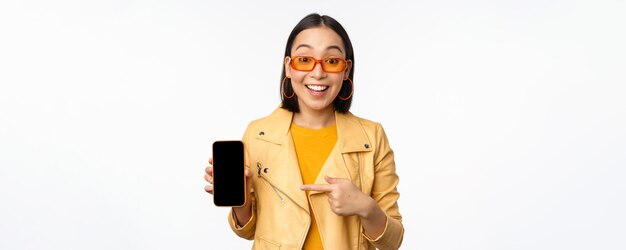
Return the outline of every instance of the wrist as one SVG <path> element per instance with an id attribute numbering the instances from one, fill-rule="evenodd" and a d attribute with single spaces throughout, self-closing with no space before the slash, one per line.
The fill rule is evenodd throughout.
<path id="1" fill-rule="evenodd" d="M 251 205 L 245 205 L 241 207 L 233 207 L 232 210 L 233 215 L 237 226 L 242 227 L 249 221 L 252 215 L 252 212 Z"/>
<path id="2" fill-rule="evenodd" d="M 233 211 L 238 214 L 247 213 L 249 213 L 251 210 L 251 206 L 250 202 L 246 202 L 243 206 L 239 207 L 233 207 Z"/>
<path id="3" fill-rule="evenodd" d="M 360 218 L 365 220 L 370 219 L 375 212 L 378 207 L 377 203 L 370 197 L 369 196 L 365 196 L 365 201 L 361 203 L 364 205 L 359 214 Z"/>

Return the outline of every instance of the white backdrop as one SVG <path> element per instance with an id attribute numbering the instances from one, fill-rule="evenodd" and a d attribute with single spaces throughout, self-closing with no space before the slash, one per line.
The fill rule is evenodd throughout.
<path id="1" fill-rule="evenodd" d="M 626 1 L 388 1 L 384 4 L 355 1 L 282 1 L 216 2 L 191 0 L 163 1 L 25 1 L 0 2 L 0 249 L 246 249 L 252 243 L 234 236 L 226 222 L 227 209 L 214 207 L 211 196 L 204 192 L 203 173 L 213 140 L 240 138 L 248 122 L 270 113 L 279 103 L 279 78 L 286 39 L 294 24 L 313 11 L 335 17 L 346 27 L 355 48 L 355 97 L 352 113 L 382 123 L 396 154 L 397 170 L 401 178 L 399 203 L 406 231 L 402 249 L 625 249 L 626 221 L 626 167 Z"/>

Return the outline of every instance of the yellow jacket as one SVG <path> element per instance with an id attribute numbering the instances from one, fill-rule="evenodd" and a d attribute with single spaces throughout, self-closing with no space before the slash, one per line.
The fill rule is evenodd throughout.
<path id="1" fill-rule="evenodd" d="M 397 203 L 399 195 L 396 188 L 399 179 L 395 171 L 394 157 L 383 129 L 380 124 L 354 116 L 350 113 L 342 114 L 335 112 L 338 137 L 336 145 L 320 172 L 315 184 L 327 184 L 323 175 L 349 179 L 364 193 L 372 197 L 387 215 L 387 225 L 382 235 L 376 239 L 369 239 L 364 233 L 358 216 L 338 216 L 330 208 L 327 196 L 323 193 L 311 191 L 308 198 L 319 227 L 320 235 L 325 249 L 398 249 L 402 242 L 404 231 Z M 232 210 L 229 216 L 229 223 L 232 229 L 238 236 L 250 240 L 254 239 L 253 249 L 301 249 L 309 229 L 311 217 L 306 193 L 300 189 L 302 182 L 292 138 L 289 130 L 293 113 L 278 107 L 271 115 L 250 123 L 243 138 L 246 149 L 246 164 L 254 173 L 250 183 L 253 191 L 252 204 L 252 218 L 242 227 L 237 226 Z"/>

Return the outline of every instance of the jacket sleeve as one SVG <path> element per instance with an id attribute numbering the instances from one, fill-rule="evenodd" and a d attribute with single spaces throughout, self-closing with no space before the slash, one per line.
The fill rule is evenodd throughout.
<path id="1" fill-rule="evenodd" d="M 252 209 L 251 218 L 243 226 L 239 226 L 233 209 L 232 208 L 229 214 L 228 217 L 229 224 L 234 233 L 240 237 L 245 239 L 252 240 L 255 234 L 256 220 L 256 202 L 254 194 L 253 183 L 252 184 L 253 178 L 250 180 L 251 196 L 250 194 L 251 200 Z M 249 161 L 250 157 L 250 150 L 251 125 L 248 125 L 243 137 L 244 146 L 245 154 L 245 165 L 250 171 L 254 172 L 250 167 Z"/>
<path id="2" fill-rule="evenodd" d="M 229 224 L 232 230 L 240 237 L 246 239 L 251 240 L 253 239 L 255 234 L 256 218 L 256 210 L 255 205 L 253 202 L 252 209 L 252 215 L 248 222 L 247 221 L 245 225 L 241 226 L 237 225 L 237 220 L 234 212 L 232 208 L 230 212 L 228 220 L 229 220 Z M 254 201 L 254 198 L 251 199 Z"/>
<path id="3" fill-rule="evenodd" d="M 376 129 L 376 139 L 377 147 L 374 156 L 374 167 L 375 175 L 371 195 L 373 199 L 377 202 L 380 207 L 387 216 L 387 222 L 383 232 L 377 239 L 372 239 L 363 233 L 366 239 L 378 249 L 398 249 L 402 243 L 404 231 L 402 220 L 397 202 L 399 197 L 399 193 L 396 188 L 399 181 L 396 171 L 393 152 L 390 147 L 385 132 L 379 123 Z"/>

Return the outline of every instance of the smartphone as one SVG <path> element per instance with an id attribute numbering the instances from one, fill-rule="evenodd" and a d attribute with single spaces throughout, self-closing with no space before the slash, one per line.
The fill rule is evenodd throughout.
<path id="1" fill-rule="evenodd" d="M 244 154 L 244 145 L 242 141 L 215 141 L 212 146 L 213 155 L 213 194 L 214 204 L 218 206 L 239 207 L 244 205 L 246 201 Z"/>

